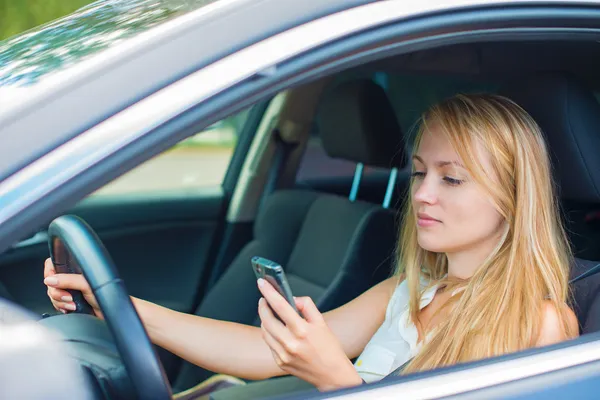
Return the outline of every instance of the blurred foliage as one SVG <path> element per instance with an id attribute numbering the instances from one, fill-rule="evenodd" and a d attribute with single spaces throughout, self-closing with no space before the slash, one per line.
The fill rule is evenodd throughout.
<path id="1" fill-rule="evenodd" d="M 0 40 L 2 40 L 51 21 L 71 13 L 79 8 L 92 2 L 94 0 L 0 0 Z"/>
<path id="2" fill-rule="evenodd" d="M 216 0 L 99 0 L 83 7 L 65 17 L 0 42 L 0 85 L 27 85 L 35 83 L 43 75 L 63 68 L 80 60 L 86 56 L 104 49 L 119 41 L 130 37 L 144 31 L 173 17 L 211 3 Z M 39 1 L 25 1 L 15 0 L 10 3 L 18 4 L 17 9 L 29 9 L 30 5 Z M 55 0 L 40 0 L 41 3 L 54 3 Z M 75 1 L 63 0 L 65 4 L 74 5 Z"/>

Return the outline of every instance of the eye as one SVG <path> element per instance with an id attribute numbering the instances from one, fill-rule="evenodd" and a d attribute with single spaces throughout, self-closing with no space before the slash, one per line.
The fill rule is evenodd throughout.
<path id="1" fill-rule="evenodd" d="M 452 186 L 457 186 L 465 182 L 462 180 L 449 177 L 445 177 L 443 178 L 445 182 Z"/>
<path id="2" fill-rule="evenodd" d="M 417 171 L 413 171 L 411 175 L 413 179 L 414 178 L 424 178 L 425 176 L 425 172 Z"/>

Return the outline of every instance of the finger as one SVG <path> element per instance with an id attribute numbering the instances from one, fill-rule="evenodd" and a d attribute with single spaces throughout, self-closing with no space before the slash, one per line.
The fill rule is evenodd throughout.
<path id="1" fill-rule="evenodd" d="M 54 306 L 57 310 L 74 311 L 76 310 L 76 306 L 75 303 L 69 302 L 61 302 L 53 301 L 53 304 Z"/>
<path id="2" fill-rule="evenodd" d="M 51 258 L 47 258 L 45 261 L 44 266 L 44 278 L 54 275 L 56 273 Z"/>
<path id="3" fill-rule="evenodd" d="M 59 302 L 73 302 L 73 299 L 70 293 L 64 290 L 59 289 L 50 287 L 48 289 L 48 296 L 52 299 Z"/>
<path id="4" fill-rule="evenodd" d="M 258 282 L 259 289 L 270 306 L 273 310 L 290 329 L 295 333 L 305 330 L 301 327 L 306 323 L 291 306 L 286 300 L 270 283 L 263 279 L 259 279 Z"/>
<path id="5" fill-rule="evenodd" d="M 67 312 L 67 310 L 66 310 L 62 308 L 61 308 L 59 304 L 55 304 L 54 300 L 52 303 L 52 304 L 55 310 L 60 312 L 64 314 L 68 313 Z"/>
<path id="6" fill-rule="evenodd" d="M 277 319 L 271 310 L 264 298 L 261 298 L 259 302 L 259 316 L 261 320 L 263 329 L 265 330 L 273 337 L 281 343 L 291 342 L 295 339 L 286 326 L 282 322 Z"/>
<path id="7" fill-rule="evenodd" d="M 270 349 L 276 362 L 279 367 L 283 369 L 289 362 L 289 357 L 279 341 L 278 341 L 263 327 L 261 327 L 263 339 Z"/>
<path id="8" fill-rule="evenodd" d="M 90 291 L 90 287 L 84 277 L 80 274 L 55 274 L 44 279 L 44 283 L 48 286 L 56 288 L 77 290 L 82 291 Z"/>
<path id="9" fill-rule="evenodd" d="M 318 323 L 324 322 L 323 316 L 316 306 L 313 301 L 310 297 L 303 297 L 299 298 L 295 298 L 297 307 L 299 311 L 304 317 L 307 322 Z"/>
<path id="10" fill-rule="evenodd" d="M 58 311 L 64 312 L 69 311 L 76 311 L 76 306 L 72 299 L 71 295 L 68 292 L 57 289 L 52 288 L 48 287 L 48 295 L 54 308 Z"/>

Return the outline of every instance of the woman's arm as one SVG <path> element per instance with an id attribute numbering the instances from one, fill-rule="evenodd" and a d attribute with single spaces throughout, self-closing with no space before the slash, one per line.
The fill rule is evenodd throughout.
<path id="1" fill-rule="evenodd" d="M 246 379 L 258 380 L 285 374 L 276 363 L 269 348 L 262 338 L 261 329 L 257 327 L 205 318 L 174 311 L 147 301 L 131 298 L 136 308 L 152 342 L 199 366 L 214 372 L 227 374 Z M 396 279 L 392 278 L 380 283 L 345 305 L 325 314 L 325 320 L 341 343 L 342 347 L 349 358 L 358 356 L 384 319 L 386 307 L 395 286 Z M 49 258 L 46 262 L 44 274 L 49 296 L 55 308 L 62 311 L 75 309 L 67 288 L 81 291 L 98 316 L 102 318 L 100 310 L 88 284 L 82 275 L 74 274 L 57 274 Z"/>
<path id="2" fill-rule="evenodd" d="M 270 349 L 263 339 L 260 328 L 241 324 L 215 320 L 177 312 L 134 297 L 133 302 L 152 340 L 156 344 L 193 363 L 209 370 L 246 379 L 257 380 L 287 374 L 275 363 Z M 340 342 L 348 358 L 353 358 L 359 355 L 384 320 L 386 308 L 397 282 L 397 278 L 391 278 L 375 286 L 347 304 L 324 314 L 325 321 Z"/>
<path id="3" fill-rule="evenodd" d="M 131 298 L 144 324 L 152 342 L 162 347 L 194 364 L 214 372 L 231 375 L 245 379 L 258 380 L 284 374 L 274 361 L 268 347 L 264 342 L 261 336 L 260 328 L 242 324 L 211 319 L 175 311 L 141 299 Z"/>
<path id="4" fill-rule="evenodd" d="M 392 295 L 397 285 L 401 281 L 396 277 L 392 277 L 384 281 L 373 287 L 355 299 L 340 307 L 324 314 L 325 321 L 341 343 L 346 354 L 350 359 L 358 357 L 377 330 L 382 324 L 385 318 L 386 309 Z"/>

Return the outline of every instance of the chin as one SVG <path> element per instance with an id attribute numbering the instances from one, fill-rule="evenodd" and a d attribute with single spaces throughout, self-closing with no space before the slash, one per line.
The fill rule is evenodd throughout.
<path id="1" fill-rule="evenodd" d="M 417 241 L 420 247 L 425 250 L 436 253 L 445 253 L 448 248 L 448 246 L 441 242 L 438 238 L 432 237 L 426 237 L 430 235 L 424 235 L 418 234 Z"/>

